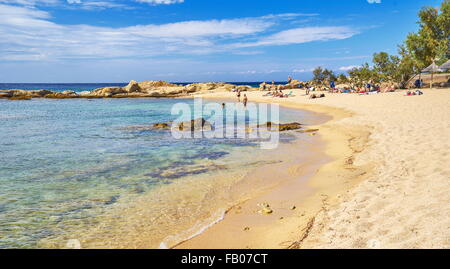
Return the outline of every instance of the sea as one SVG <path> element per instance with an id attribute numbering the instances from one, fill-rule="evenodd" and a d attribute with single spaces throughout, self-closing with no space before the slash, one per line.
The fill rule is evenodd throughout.
<path id="1" fill-rule="evenodd" d="M 71 90 L 76 92 L 89 91 L 100 88 L 107 87 L 124 87 L 129 83 L 0 83 L 0 90 L 10 89 L 14 89 L 35 90 L 45 89 L 53 91 L 60 92 L 67 90 Z M 258 87 L 263 82 L 229 82 L 235 85 L 245 85 L 253 87 Z M 174 82 L 174 84 L 183 85 L 187 85 L 195 82 Z M 288 82 L 275 82 L 276 85 L 283 85 Z"/>
<path id="2" fill-rule="evenodd" d="M 0 99 L 0 248 L 166 248 L 197 235 L 223 218 L 227 209 L 253 192 L 247 188 L 244 193 L 237 187 L 251 170 L 275 162 L 283 162 L 283 157 L 275 159 L 277 149 L 269 150 L 262 149 L 257 138 L 174 138 L 170 131 L 142 128 L 156 123 L 174 120 L 178 116 L 171 113 L 173 107 L 180 103 L 193 107 L 195 102 L 190 99 L 153 99 L 145 98 L 123 99 L 37 99 L 14 101 Z M 0 84 L 0 88 L 39 89 L 84 91 L 106 86 L 125 86 L 124 82 L 98 84 Z M 324 117 L 310 112 L 285 108 L 280 108 L 280 122 L 298 122 L 309 125 L 325 121 Z M 317 138 L 296 132 L 286 132 L 280 136 L 280 148 L 299 140 L 312 144 Z M 242 110 L 237 112 L 243 114 L 248 125 L 256 124 L 258 119 Z M 298 152 L 298 156 L 304 156 L 305 152 Z M 243 86 L 253 83 L 238 83 Z M 219 100 L 228 104 L 229 100 Z"/>

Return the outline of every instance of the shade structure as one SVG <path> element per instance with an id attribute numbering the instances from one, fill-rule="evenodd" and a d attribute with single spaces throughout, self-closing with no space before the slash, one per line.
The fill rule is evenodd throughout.
<path id="1" fill-rule="evenodd" d="M 438 69 L 445 70 L 450 70 L 450 60 L 448 61 L 442 65 L 438 67 L 440 68 Z"/>
<path id="2" fill-rule="evenodd" d="M 433 62 L 431 65 L 422 70 L 423 73 L 427 73 L 436 72 L 440 71 L 440 67 Z"/>
<path id="3" fill-rule="evenodd" d="M 433 86 L 433 81 L 434 83 L 433 77 L 434 73 L 442 70 L 438 68 L 440 67 L 438 66 L 434 61 L 431 65 L 421 71 L 424 73 L 431 73 L 431 75 L 430 90 Z"/>

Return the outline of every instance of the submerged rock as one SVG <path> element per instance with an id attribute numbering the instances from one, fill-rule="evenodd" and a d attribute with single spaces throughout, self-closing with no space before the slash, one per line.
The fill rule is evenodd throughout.
<path id="1" fill-rule="evenodd" d="M 304 130 L 301 130 L 297 132 L 304 133 L 312 133 L 317 132 L 320 130 L 318 129 L 308 129 Z"/>
<path id="2" fill-rule="evenodd" d="M 194 120 L 182 122 L 178 124 L 177 128 L 181 131 L 211 131 L 213 128 L 213 126 L 207 121 L 203 118 L 199 118 Z"/>
<path id="3" fill-rule="evenodd" d="M 152 125 L 153 129 L 164 129 L 162 130 L 170 129 L 171 126 L 170 123 L 156 123 Z"/>
<path id="4" fill-rule="evenodd" d="M 261 128 L 266 128 L 269 130 L 277 130 L 281 132 L 286 131 L 293 130 L 297 130 L 302 128 L 302 124 L 296 122 L 284 124 L 276 124 L 271 122 L 267 122 L 266 124 L 259 125 L 256 127 Z"/>

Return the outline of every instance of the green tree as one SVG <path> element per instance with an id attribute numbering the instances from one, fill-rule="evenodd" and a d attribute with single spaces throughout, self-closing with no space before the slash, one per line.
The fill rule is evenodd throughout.
<path id="1" fill-rule="evenodd" d="M 397 81 L 397 82 L 401 80 L 401 75 L 399 72 L 399 67 L 401 60 L 398 56 L 392 56 L 385 52 L 381 52 L 373 54 L 373 62 L 374 66 L 373 71 L 377 73 L 378 76 L 381 81 Z"/>
<path id="2" fill-rule="evenodd" d="M 318 67 L 313 70 L 313 80 L 316 84 L 321 85 L 323 85 L 325 81 L 326 78 L 322 71 L 324 71 L 322 67 Z"/>
<path id="3" fill-rule="evenodd" d="M 422 69 L 432 63 L 437 58 L 439 59 L 438 63 L 443 62 L 448 58 L 449 50 L 450 8 L 450 0 L 444 0 L 441 5 L 440 10 L 432 7 L 426 7 L 422 8 L 418 15 L 419 15 L 419 31 L 416 33 L 410 33 L 407 37 L 405 44 L 406 49 L 410 52 L 417 68 Z"/>
<path id="4" fill-rule="evenodd" d="M 397 80 L 394 81 L 396 82 L 405 83 L 412 77 L 420 72 L 411 53 L 402 45 L 401 44 L 398 48 L 398 52 L 401 58 L 401 60 L 398 67 L 398 75 Z"/>
<path id="5" fill-rule="evenodd" d="M 364 87 L 365 84 L 369 82 L 378 83 L 380 82 L 380 79 L 377 73 L 372 69 L 370 67 L 368 63 L 366 63 L 360 67 L 357 67 L 352 69 L 348 72 L 350 77 L 350 81 L 353 86 L 360 87 L 358 88 Z"/>
<path id="6" fill-rule="evenodd" d="M 340 84 L 345 84 L 350 82 L 347 76 L 343 74 L 340 74 L 337 79 L 337 82 Z"/>
<path id="7" fill-rule="evenodd" d="M 313 81 L 317 84 L 323 86 L 330 82 L 331 81 L 336 81 L 337 78 L 333 71 L 325 68 L 324 70 L 322 67 L 318 67 L 313 70 Z"/>
<path id="8" fill-rule="evenodd" d="M 335 81 L 337 80 L 337 78 L 333 71 L 328 69 L 324 69 L 323 72 L 323 74 L 328 82 Z"/>

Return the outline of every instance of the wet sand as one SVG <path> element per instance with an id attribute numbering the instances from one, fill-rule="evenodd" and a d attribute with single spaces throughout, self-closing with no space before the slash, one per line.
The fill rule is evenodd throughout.
<path id="1" fill-rule="evenodd" d="M 171 248 L 201 233 L 223 219 L 225 213 L 253 210 L 255 208 L 245 208 L 245 202 L 254 199 L 269 199 L 274 212 L 269 218 L 261 218 L 258 223 L 275 217 L 288 216 L 295 212 L 284 208 L 290 207 L 281 200 L 274 202 L 278 196 L 273 194 L 282 186 L 297 186 L 292 192 L 285 190 L 283 195 L 292 197 L 287 201 L 297 198 L 300 188 L 305 196 L 312 192 L 306 184 L 306 179 L 312 175 L 319 166 L 328 160 L 323 151 L 324 144 L 319 135 L 311 136 L 307 133 L 292 131 L 282 135 L 278 148 L 271 150 L 263 150 L 256 146 L 235 146 L 228 154 L 216 159 L 205 158 L 191 165 L 183 165 L 165 168 L 167 172 L 184 172 L 195 171 L 199 168 L 209 170 L 205 173 L 183 176 L 166 184 L 162 182 L 147 193 L 123 196 L 98 217 L 92 219 L 88 225 L 72 225 L 68 228 L 66 223 L 59 223 L 57 228 L 61 230 L 61 236 L 46 237 L 40 241 L 40 248 L 66 248 L 69 241 L 78 240 L 81 248 L 125 248 L 129 249 L 142 248 Z M 284 109 L 281 113 L 283 121 L 298 120 L 306 124 L 305 129 L 311 124 L 318 124 L 329 119 L 319 114 L 291 109 Z M 271 170 L 275 173 L 266 173 Z"/>
<path id="2" fill-rule="evenodd" d="M 229 211 L 223 220 L 200 235 L 178 246 L 180 248 L 446 248 L 450 247 L 450 195 L 450 169 L 448 165 L 450 158 L 450 89 L 426 90 L 423 96 L 406 97 L 403 92 L 389 93 L 376 95 L 328 94 L 326 98 L 312 100 L 303 95 L 304 91 L 294 90 L 295 97 L 287 99 L 263 97 L 261 92 L 247 92 L 250 101 L 265 102 L 275 102 L 288 107 L 304 109 L 333 116 L 331 121 L 311 128 L 318 128 L 321 137 L 326 143 L 324 151 L 331 160 L 310 174 L 306 168 L 304 176 L 312 175 L 307 182 L 310 192 L 304 194 L 305 187 L 291 182 L 281 185 L 258 197 L 246 201 Z M 268 216 L 258 215 L 258 203 L 264 201 L 274 207 L 274 213 Z M 214 93 L 201 96 L 207 98 L 234 98 L 234 93 Z M 277 176 L 279 171 L 273 170 L 265 173 Z M 293 205 L 297 206 L 295 210 L 288 209 Z"/>

